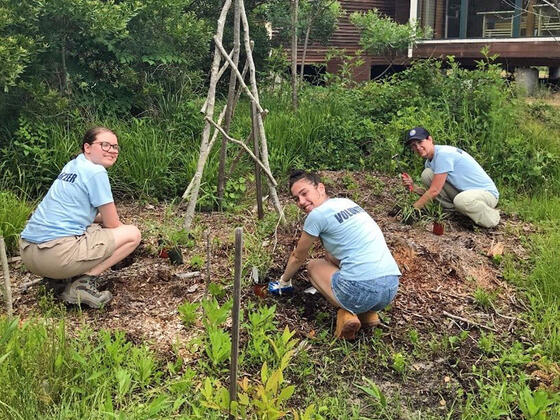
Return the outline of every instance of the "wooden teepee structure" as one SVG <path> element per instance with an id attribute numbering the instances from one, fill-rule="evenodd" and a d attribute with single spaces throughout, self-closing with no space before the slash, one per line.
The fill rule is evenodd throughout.
<path id="1" fill-rule="evenodd" d="M 225 0 L 219 17 L 217 30 L 213 39 L 215 46 L 207 97 L 201 112 L 205 114 L 205 124 L 201 141 L 199 157 L 196 171 L 189 185 L 183 195 L 183 200 L 189 200 L 184 220 L 184 229 L 190 230 L 198 197 L 203 170 L 212 147 L 219 134 L 222 134 L 224 144 L 229 141 L 239 145 L 247 152 L 256 163 L 256 172 L 260 168 L 266 176 L 271 200 L 281 220 L 285 220 L 276 189 L 277 184 L 270 170 L 267 142 L 263 121 L 267 111 L 262 108 L 259 102 L 259 93 L 256 80 L 256 72 L 252 54 L 252 45 L 250 37 L 248 21 L 243 0 Z M 255 141 L 255 154 L 244 141 L 235 139 L 228 135 L 228 131 L 235 105 L 241 92 L 245 92 L 252 104 L 252 111 L 253 127 L 251 136 Z M 228 102 L 219 114 L 217 121 L 214 120 L 215 108 L 216 85 L 225 71 L 229 67 L 231 71 L 228 94 Z M 234 3 L 234 46 L 232 52 L 228 54 L 222 44 L 225 22 L 232 3 Z M 240 72 L 238 66 L 241 24 L 243 28 L 243 46 L 247 57 L 244 70 Z M 248 69 L 249 75 L 249 87 L 244 80 L 244 76 Z M 221 126 L 225 115 L 226 120 L 225 127 Z M 236 93 L 236 81 L 239 85 Z"/>

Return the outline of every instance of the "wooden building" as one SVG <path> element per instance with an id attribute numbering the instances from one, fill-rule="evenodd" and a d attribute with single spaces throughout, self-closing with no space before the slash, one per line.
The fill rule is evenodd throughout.
<path id="1" fill-rule="evenodd" d="M 431 28 L 431 38 L 420 41 L 416 46 L 395 59 L 392 63 L 398 66 L 406 66 L 414 59 L 419 59 L 452 55 L 463 65 L 471 66 L 482 57 L 481 50 L 484 46 L 489 46 L 491 54 L 499 54 L 498 61 L 510 69 L 534 66 L 549 66 L 551 70 L 550 74 L 560 78 L 560 13 L 557 7 L 537 0 L 339 0 L 345 13 L 339 21 L 338 28 L 326 46 L 315 44 L 310 45 L 306 54 L 305 65 L 324 64 L 328 72 L 336 72 L 340 62 L 336 60 L 326 61 L 326 53 L 331 48 L 345 49 L 347 54 L 351 55 L 360 48 L 359 42 L 360 36 L 359 30 L 349 21 L 349 15 L 354 12 L 363 12 L 374 8 L 398 22 L 416 21 L 419 25 Z M 386 58 L 367 55 L 363 56 L 365 63 L 354 71 L 354 78 L 358 81 L 369 80 L 381 71 L 387 64 Z M 298 64 L 301 64 L 302 46 L 298 51 Z M 560 1 L 553 2 L 560 6 Z"/>

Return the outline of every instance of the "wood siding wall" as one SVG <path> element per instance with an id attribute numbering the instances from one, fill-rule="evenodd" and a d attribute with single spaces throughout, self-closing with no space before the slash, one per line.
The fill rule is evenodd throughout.
<path id="1" fill-rule="evenodd" d="M 480 50 L 485 45 L 491 45 L 491 52 L 500 54 L 498 61 L 512 65 L 560 65 L 560 50 L 557 43 L 545 42 L 508 42 L 460 43 L 449 43 L 444 40 L 445 14 L 445 0 L 436 0 L 433 40 L 443 40 L 436 44 L 420 44 L 415 47 L 413 53 L 413 58 L 444 57 L 448 55 L 454 55 L 458 61 L 468 65 L 481 58 Z M 327 64 L 327 71 L 336 73 L 342 63 L 338 60 L 332 60 L 326 63 L 326 53 L 330 48 L 345 49 L 347 54 L 351 55 L 360 48 L 359 42 L 360 36 L 359 30 L 349 21 L 350 14 L 354 12 L 364 12 L 375 8 L 400 23 L 405 23 L 409 20 L 410 0 L 339 0 L 341 4 L 344 14 L 339 21 L 338 28 L 327 45 L 321 45 L 316 43 L 309 45 L 306 55 L 305 64 Z M 364 65 L 354 70 L 353 78 L 357 81 L 369 80 L 372 66 L 382 66 L 388 64 L 384 58 L 370 55 L 363 55 Z M 394 60 L 393 65 L 407 65 L 411 61 L 405 54 Z M 298 66 L 301 62 L 303 48 L 300 44 L 298 51 Z"/>
<path id="2" fill-rule="evenodd" d="M 360 31 L 350 21 L 349 16 L 355 12 L 364 12 L 375 8 L 380 12 L 402 23 L 408 21 L 409 0 L 339 0 L 345 14 L 339 19 L 338 28 L 331 38 L 327 45 L 323 45 L 316 43 L 309 45 L 306 54 L 305 64 L 314 64 L 325 63 L 327 51 L 332 48 L 345 49 L 347 54 L 351 55 L 360 48 Z M 371 66 L 377 64 L 381 65 L 386 63 L 385 58 L 368 55 L 363 56 L 365 63 L 359 68 L 354 71 L 354 78 L 358 81 L 369 80 Z M 333 60 L 327 64 L 328 71 L 335 71 L 341 63 L 337 60 Z M 300 44 L 298 50 L 298 62 L 301 63 L 303 48 Z M 397 14 L 397 6 L 399 7 Z"/>

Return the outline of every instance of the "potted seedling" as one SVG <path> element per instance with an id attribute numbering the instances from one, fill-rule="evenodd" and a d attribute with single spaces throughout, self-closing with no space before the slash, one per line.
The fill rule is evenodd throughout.
<path id="1" fill-rule="evenodd" d="M 194 246 L 194 240 L 192 234 L 182 228 L 178 230 L 170 230 L 168 231 L 158 239 L 158 254 L 160 258 L 168 258 L 173 265 L 179 265 L 183 264 L 182 246 L 190 247 Z"/>
<path id="2" fill-rule="evenodd" d="M 432 202 L 427 205 L 425 209 L 427 218 L 432 221 L 432 232 L 436 235 L 443 235 L 445 228 L 444 221 L 447 217 L 447 214 L 443 210 L 440 204 L 436 202 Z"/>

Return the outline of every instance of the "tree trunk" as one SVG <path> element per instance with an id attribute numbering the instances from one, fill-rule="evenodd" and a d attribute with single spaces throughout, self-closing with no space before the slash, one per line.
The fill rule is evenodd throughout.
<path id="1" fill-rule="evenodd" d="M 245 48 L 247 52 L 247 59 L 249 66 L 249 71 L 252 95 L 255 101 L 255 105 L 258 110 L 260 107 L 258 90 L 256 82 L 256 73 L 251 50 L 251 44 L 249 30 L 249 26 L 245 12 L 244 1 L 240 0 L 241 14 L 242 22 L 244 30 L 244 36 Z M 268 156 L 268 149 L 266 136 L 264 128 L 262 112 L 256 114 L 259 132 L 258 133 L 261 145 L 261 160 L 270 172 L 270 166 Z M 282 221 L 285 222 L 285 218 L 283 212 L 277 193 L 276 188 L 271 181 L 267 179 L 270 194 L 272 201 L 279 216 Z"/>
<path id="2" fill-rule="evenodd" d="M 291 47 L 291 70 L 292 104 L 294 111 L 298 108 L 297 78 L 297 24 L 298 4 L 298 0 L 291 0 L 291 22 L 292 26 Z"/>
<path id="3" fill-rule="evenodd" d="M 11 284 L 9 272 L 9 268 L 7 260 L 7 256 L 4 238 L 3 236 L 0 236 L 0 258 L 2 266 L 3 271 L 4 283 L 4 295 L 7 313 L 10 318 L 13 314 L 13 304 L 12 297 Z"/>
<path id="4" fill-rule="evenodd" d="M 193 220 L 201 182 L 202 174 L 206 160 L 210 151 L 209 147 L 209 143 L 211 128 L 211 123 L 206 120 L 202 136 L 199 158 L 197 166 L 197 170 L 194 176 L 192 189 L 187 208 L 183 226 L 189 232 Z M 206 108 L 206 117 L 212 119 L 214 112 L 216 87 L 218 80 L 218 75 L 221 58 L 221 53 L 216 43 L 212 66 Z M 224 5 L 219 16 L 216 37 L 220 43 L 223 37 L 223 32 L 227 14 L 231 5 L 231 0 L 225 0 Z"/>
<path id="5" fill-rule="evenodd" d="M 225 189 L 226 179 L 225 169 L 227 154 L 227 140 L 224 135 L 222 138 L 219 161 L 218 182 L 217 190 L 219 207 L 222 208 L 222 202 Z M 234 111 L 234 107 L 237 77 L 233 68 L 230 68 L 230 76 L 228 92 L 227 108 L 225 117 L 224 130 L 228 134 L 231 123 L 231 121 Z M 240 21 L 239 0 L 235 0 L 234 7 L 234 29 L 233 52 L 233 63 L 237 66 L 239 61 L 240 49 Z"/>
<path id="6" fill-rule="evenodd" d="M 182 200 L 188 200 L 194 185 L 195 178 L 194 175 L 182 196 Z M 208 152 L 210 152 L 217 138 L 219 131 L 215 130 L 209 143 L 208 148 Z M 221 124 L 227 108 L 227 104 L 222 110 L 219 116 L 218 120 L 218 124 Z M 199 160 L 198 164 L 202 164 L 202 171 L 206 162 L 208 154 L 203 161 Z M 197 169 L 198 172 L 198 165 Z"/>

